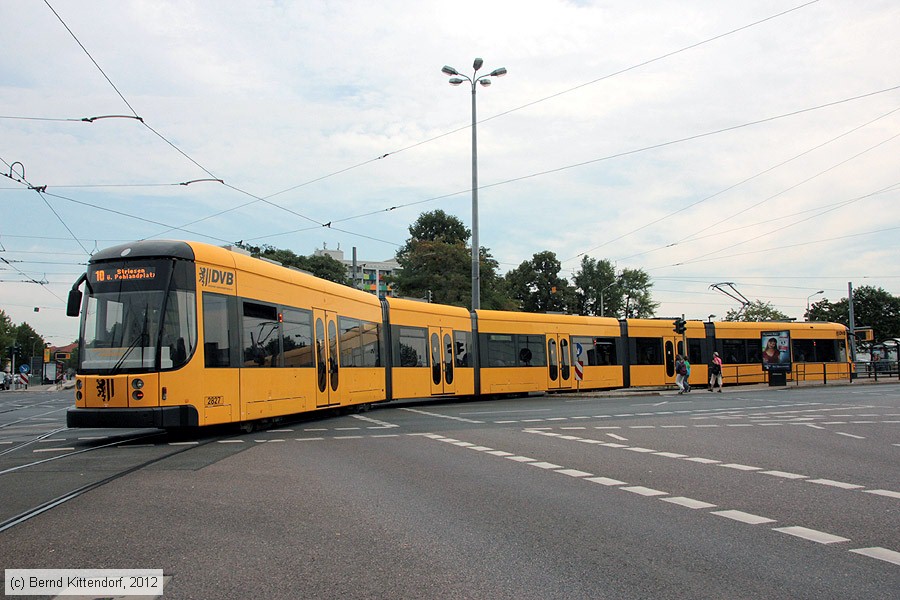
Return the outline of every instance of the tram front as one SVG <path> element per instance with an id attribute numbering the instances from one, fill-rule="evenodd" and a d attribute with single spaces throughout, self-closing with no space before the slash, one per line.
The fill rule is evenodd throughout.
<path id="1" fill-rule="evenodd" d="M 194 254 L 190 246 L 183 242 L 144 241 L 118 246 L 101 251 L 91 258 L 86 272 L 76 283 L 70 292 L 67 312 L 71 317 L 81 314 L 75 408 L 68 409 L 67 422 L 68 427 L 146 427 L 169 428 L 198 426 L 198 411 L 191 403 L 171 397 L 166 383 L 178 380 L 172 376 L 191 362 L 197 343 L 197 310 Z M 84 282 L 84 294 L 78 289 Z"/>

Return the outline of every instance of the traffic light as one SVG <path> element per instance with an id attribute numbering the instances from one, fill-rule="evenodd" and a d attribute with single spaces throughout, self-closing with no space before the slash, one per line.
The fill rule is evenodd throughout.
<path id="1" fill-rule="evenodd" d="M 673 332 L 680 334 L 684 334 L 686 331 L 686 321 L 682 318 L 676 318 L 673 322 L 674 327 Z"/>

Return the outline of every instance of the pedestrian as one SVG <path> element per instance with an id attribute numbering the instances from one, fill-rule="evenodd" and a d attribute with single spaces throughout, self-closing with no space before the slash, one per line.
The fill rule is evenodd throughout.
<path id="1" fill-rule="evenodd" d="M 685 391 L 685 380 L 687 372 L 682 355 L 678 354 L 675 359 L 676 387 L 679 389 L 678 394 L 683 394 Z"/>
<path id="2" fill-rule="evenodd" d="M 710 375 L 709 384 L 709 391 L 713 392 L 716 386 L 718 386 L 718 392 L 722 393 L 722 361 L 719 356 L 718 352 L 714 352 L 712 360 L 709 365 L 709 371 Z"/>
<path id="3" fill-rule="evenodd" d="M 692 390 L 689 382 L 691 371 L 691 365 L 687 356 L 685 356 L 684 359 L 685 375 L 683 381 L 684 392 L 688 393 Z"/>

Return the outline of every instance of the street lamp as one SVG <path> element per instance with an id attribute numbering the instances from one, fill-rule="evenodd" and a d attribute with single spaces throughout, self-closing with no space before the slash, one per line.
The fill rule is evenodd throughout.
<path id="1" fill-rule="evenodd" d="M 824 290 L 820 290 L 808 296 L 807 301 L 806 319 L 809 321 L 810 301 L 811 298 L 817 295 L 825 293 L 824 292 Z"/>
<path id="2" fill-rule="evenodd" d="M 497 68 L 485 76 L 478 76 L 477 72 L 483 66 L 483 59 L 475 58 L 473 65 L 474 72 L 471 78 L 458 72 L 455 68 L 446 65 L 440 70 L 445 74 L 450 76 L 449 83 L 455 87 L 466 81 L 471 84 L 472 104 L 472 310 L 480 309 L 480 251 L 478 231 L 478 191 L 477 158 L 476 100 L 476 83 L 486 87 L 492 84 L 491 77 L 501 77 L 507 73 L 506 67 Z"/>
<path id="3" fill-rule="evenodd" d="M 601 317 L 605 315 L 605 308 L 604 295 L 605 291 L 614 285 L 615 285 L 619 282 L 616 278 L 613 282 L 601 289 L 600 293 L 601 305 Z"/>

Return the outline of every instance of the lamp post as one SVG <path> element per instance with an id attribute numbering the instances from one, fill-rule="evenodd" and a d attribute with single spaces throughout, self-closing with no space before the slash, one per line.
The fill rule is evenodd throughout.
<path id="1" fill-rule="evenodd" d="M 605 315 L 605 308 L 604 295 L 605 291 L 614 285 L 618 284 L 618 279 L 615 279 L 613 282 L 601 289 L 600 293 L 601 305 L 601 317 Z"/>
<path id="2" fill-rule="evenodd" d="M 811 298 L 817 295 L 822 294 L 824 293 L 823 289 L 818 291 L 812 294 L 807 297 L 807 301 L 806 318 L 809 322 L 810 301 Z"/>
<path id="3" fill-rule="evenodd" d="M 472 310 L 480 309 L 480 251 L 478 231 L 478 191 L 477 158 L 476 100 L 476 83 L 486 87 L 492 84 L 491 78 L 504 76 L 507 72 L 506 68 L 501 67 L 484 76 L 478 76 L 477 72 L 483 66 L 483 59 L 477 57 L 473 64 L 474 73 L 471 78 L 458 72 L 455 68 L 446 65 L 440 70 L 445 74 L 452 77 L 448 80 L 451 85 L 457 86 L 467 80 L 471 85 L 472 121 Z"/>

